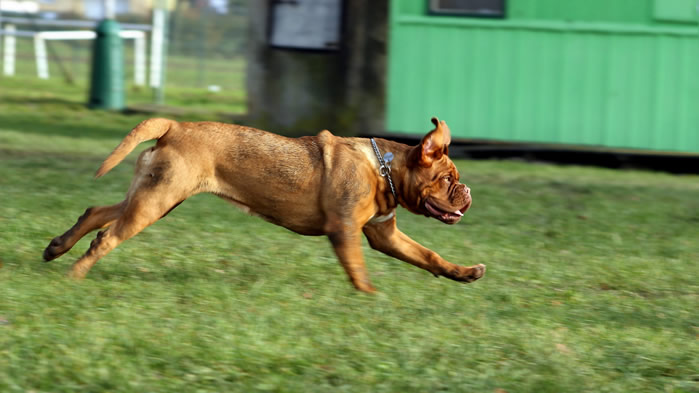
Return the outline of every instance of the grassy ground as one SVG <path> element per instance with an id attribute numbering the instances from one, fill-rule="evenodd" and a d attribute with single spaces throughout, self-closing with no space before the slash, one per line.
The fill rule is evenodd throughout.
<path id="1" fill-rule="evenodd" d="M 214 196 L 198 195 L 100 261 L 83 283 L 63 278 L 69 266 L 89 246 L 90 236 L 57 261 L 42 264 L 41 253 L 50 239 L 66 230 L 89 205 L 119 202 L 128 185 L 135 154 L 99 181 L 90 178 L 103 159 L 141 116 L 84 111 L 79 94 L 50 93 L 26 80 L 24 92 L 0 78 L 0 392 L 174 392 L 269 391 L 294 392 L 699 392 L 698 298 L 699 256 L 699 177 L 497 161 L 457 161 L 462 177 L 473 190 L 474 205 L 460 225 L 452 226 L 399 211 L 399 225 L 406 233 L 451 261 L 463 264 L 486 263 L 489 269 L 484 279 L 467 286 L 439 278 L 364 247 L 369 269 L 380 294 L 371 297 L 351 289 L 326 239 L 300 236 L 243 214 Z"/>

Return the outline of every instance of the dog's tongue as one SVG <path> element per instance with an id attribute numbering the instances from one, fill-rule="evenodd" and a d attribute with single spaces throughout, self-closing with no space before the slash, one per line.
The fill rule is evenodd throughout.
<path id="1" fill-rule="evenodd" d="M 441 217 L 446 218 L 450 215 L 455 215 L 461 218 L 464 214 L 459 210 L 457 210 L 452 213 L 441 211 L 437 208 L 428 202 L 425 205 L 432 213 Z"/>

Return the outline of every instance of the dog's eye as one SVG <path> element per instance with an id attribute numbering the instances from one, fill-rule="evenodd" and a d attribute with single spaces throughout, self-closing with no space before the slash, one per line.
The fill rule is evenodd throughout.
<path id="1" fill-rule="evenodd" d="M 452 180 L 451 176 L 445 176 L 441 179 L 447 183 L 451 183 Z"/>

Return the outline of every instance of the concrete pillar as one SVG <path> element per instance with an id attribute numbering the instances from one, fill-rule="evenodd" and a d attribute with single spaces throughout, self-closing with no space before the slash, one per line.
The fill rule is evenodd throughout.
<path id="1" fill-rule="evenodd" d="M 249 121 L 251 125 L 284 134 L 312 135 L 325 128 L 338 135 L 352 135 L 384 131 L 388 13 L 388 0 L 345 0 L 340 48 L 336 51 L 313 51 L 273 48 L 268 45 L 269 15 L 271 0 L 250 2 L 250 35 L 248 57 L 247 82 Z"/>

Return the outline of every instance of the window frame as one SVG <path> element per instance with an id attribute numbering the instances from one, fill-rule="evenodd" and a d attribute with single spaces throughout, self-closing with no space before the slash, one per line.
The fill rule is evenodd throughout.
<path id="1" fill-rule="evenodd" d="M 466 11 L 450 10 L 440 10 L 435 8 L 440 0 L 426 0 L 427 13 L 430 15 L 445 16 L 468 17 L 476 18 L 497 19 L 505 19 L 507 16 L 507 0 L 499 0 L 502 2 L 502 6 L 501 13 L 496 14 L 494 13 L 482 13 Z"/>

